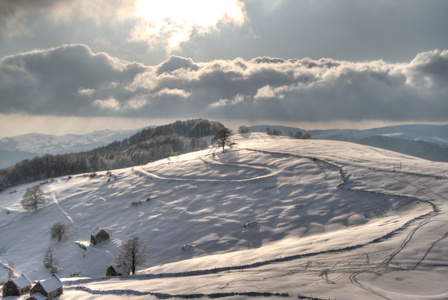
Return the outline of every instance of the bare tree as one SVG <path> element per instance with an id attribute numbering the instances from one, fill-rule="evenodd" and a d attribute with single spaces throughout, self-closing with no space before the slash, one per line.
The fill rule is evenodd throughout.
<path id="1" fill-rule="evenodd" d="M 216 133 L 212 140 L 212 144 L 218 147 L 222 147 L 223 150 L 223 152 L 226 145 L 229 146 L 233 143 L 232 142 L 230 138 L 232 134 L 232 130 L 231 130 L 228 128 L 222 128 Z"/>
<path id="2" fill-rule="evenodd" d="M 302 139 L 303 137 L 303 133 L 301 131 L 297 131 L 294 135 L 294 138 L 298 139 Z"/>
<path id="3" fill-rule="evenodd" d="M 14 279 L 13 278 L 15 277 L 14 264 L 11 260 L 7 265 L 4 265 L 4 267 L 8 269 L 8 276 L 7 274 L 8 280 Z"/>
<path id="4" fill-rule="evenodd" d="M 57 259 L 53 257 L 53 250 L 51 246 L 50 245 L 44 255 L 44 260 L 43 262 L 45 267 L 50 270 L 51 273 L 54 274 L 58 272 L 59 268 Z"/>
<path id="5" fill-rule="evenodd" d="M 150 252 L 149 248 L 144 240 L 137 237 L 124 241 L 120 247 L 120 251 L 117 256 L 114 257 L 113 262 L 115 265 L 126 273 L 135 274 L 136 268 L 137 266 L 145 264 L 147 261 L 147 257 Z"/>
<path id="6" fill-rule="evenodd" d="M 279 129 L 267 127 L 266 130 L 266 131 L 268 135 L 272 135 L 281 136 L 282 135 L 282 131 Z"/>
<path id="7" fill-rule="evenodd" d="M 56 222 L 51 228 L 50 233 L 51 231 L 51 239 L 55 240 L 60 241 L 67 235 L 68 229 L 68 225 L 62 222 Z"/>
<path id="8" fill-rule="evenodd" d="M 194 151 L 195 150 L 202 150 L 207 148 L 208 147 L 208 143 L 204 139 L 193 137 L 192 137 L 189 144 L 190 145 L 190 149 Z"/>
<path id="9" fill-rule="evenodd" d="M 36 185 L 31 188 L 28 188 L 22 198 L 21 203 L 25 210 L 34 212 L 35 211 L 42 205 L 45 203 L 45 199 L 43 195 L 43 191 L 40 189 L 39 185 Z"/>
<path id="10" fill-rule="evenodd" d="M 247 126 L 242 125 L 242 126 L 239 127 L 238 132 L 242 134 L 246 134 L 250 132 L 250 128 Z"/>
<path id="11" fill-rule="evenodd" d="M 309 133 L 305 133 L 305 136 L 304 134 L 303 139 L 311 139 L 312 137 L 313 136 Z"/>

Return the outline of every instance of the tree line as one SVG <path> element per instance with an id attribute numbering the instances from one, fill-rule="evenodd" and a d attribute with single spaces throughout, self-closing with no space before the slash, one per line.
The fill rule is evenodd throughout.
<path id="1" fill-rule="evenodd" d="M 145 129 L 122 141 L 118 141 L 86 152 L 58 155 L 46 155 L 17 163 L 13 166 L 0 171 L 0 191 L 18 184 L 61 176 L 128 167 L 139 165 L 171 156 L 207 148 L 209 144 L 200 137 L 213 135 L 224 127 L 221 123 L 202 119 L 179 121 L 171 124 Z"/>

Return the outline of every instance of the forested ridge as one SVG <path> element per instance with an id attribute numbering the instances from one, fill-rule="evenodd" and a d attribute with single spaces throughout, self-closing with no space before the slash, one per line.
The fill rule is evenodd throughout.
<path id="1" fill-rule="evenodd" d="M 209 144 L 200 137 L 213 135 L 224 126 L 219 122 L 202 119 L 179 121 L 166 125 L 145 129 L 122 141 L 117 141 L 102 147 L 86 152 L 58 155 L 47 155 L 20 162 L 13 166 L 0 171 L 0 190 L 19 184 L 39 180 L 68 175 L 114 169 L 135 166 L 171 156 L 206 148 Z"/>

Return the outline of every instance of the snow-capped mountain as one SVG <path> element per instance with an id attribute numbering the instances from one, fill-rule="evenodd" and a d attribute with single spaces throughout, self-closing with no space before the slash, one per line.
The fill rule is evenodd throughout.
<path id="1" fill-rule="evenodd" d="M 84 174 L 16 186 L 0 192 L 0 266 L 0 279 L 6 278 L 8 266 L 12 265 L 17 275 L 24 273 L 33 281 L 50 276 L 42 263 L 45 251 L 51 246 L 59 263 L 59 274 L 64 283 L 64 294 L 58 299 L 112 299 L 209 298 L 244 299 L 250 297 L 276 299 L 288 297 L 308 299 L 446 299 L 448 295 L 448 258 L 445 251 L 448 246 L 448 204 L 447 163 L 429 161 L 389 151 L 347 142 L 324 140 L 302 140 L 271 136 L 264 133 L 233 136 L 236 146 L 225 151 L 209 149 L 168 158 L 137 167 L 101 172 L 94 177 Z M 139 267 L 138 276 L 106 278 L 105 273 L 123 242 L 134 237 L 144 238 L 151 250 L 148 262 Z M 46 205 L 34 213 L 23 211 L 20 201 L 27 188 L 40 183 L 46 199 Z M 59 220 L 70 227 L 68 237 L 59 242 L 50 239 L 50 227 Z M 96 246 L 90 244 L 90 234 L 99 226 L 110 232 L 112 238 Z"/>
<path id="2" fill-rule="evenodd" d="M 0 139 L 0 151 L 1 155 L 0 164 L 0 168 L 10 166 L 24 159 L 28 159 L 46 154 L 60 154 L 81 152 L 90 150 L 102 146 L 106 145 L 115 141 L 121 141 L 140 131 L 141 129 L 135 130 L 107 130 L 95 131 L 91 133 L 83 135 L 79 135 L 69 134 L 60 136 L 40 134 L 28 134 L 12 137 L 7 137 Z"/>

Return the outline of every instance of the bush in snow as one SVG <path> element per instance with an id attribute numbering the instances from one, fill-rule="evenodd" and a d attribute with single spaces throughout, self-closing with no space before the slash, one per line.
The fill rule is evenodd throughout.
<path id="1" fill-rule="evenodd" d="M 60 241 L 67 235 L 68 229 L 68 225 L 62 222 L 56 222 L 51 228 L 50 233 L 51 231 L 51 239 L 55 240 Z"/>
<path id="2" fill-rule="evenodd" d="M 142 203 L 147 202 L 148 202 L 152 199 L 149 197 L 148 196 L 145 200 L 141 199 L 142 200 L 137 200 L 133 201 L 130 203 L 132 207 L 133 206 L 137 206 Z"/>
<path id="3" fill-rule="evenodd" d="M 32 212 L 36 211 L 39 207 L 45 203 L 45 199 L 43 195 L 43 191 L 40 189 L 39 185 L 36 185 L 31 188 L 28 188 L 22 198 L 21 203 L 24 209 L 28 211 L 32 211 Z"/>
<path id="4" fill-rule="evenodd" d="M 133 201 L 130 203 L 132 207 L 133 206 L 137 206 L 145 201 L 141 200 L 136 200 L 134 201 Z"/>

